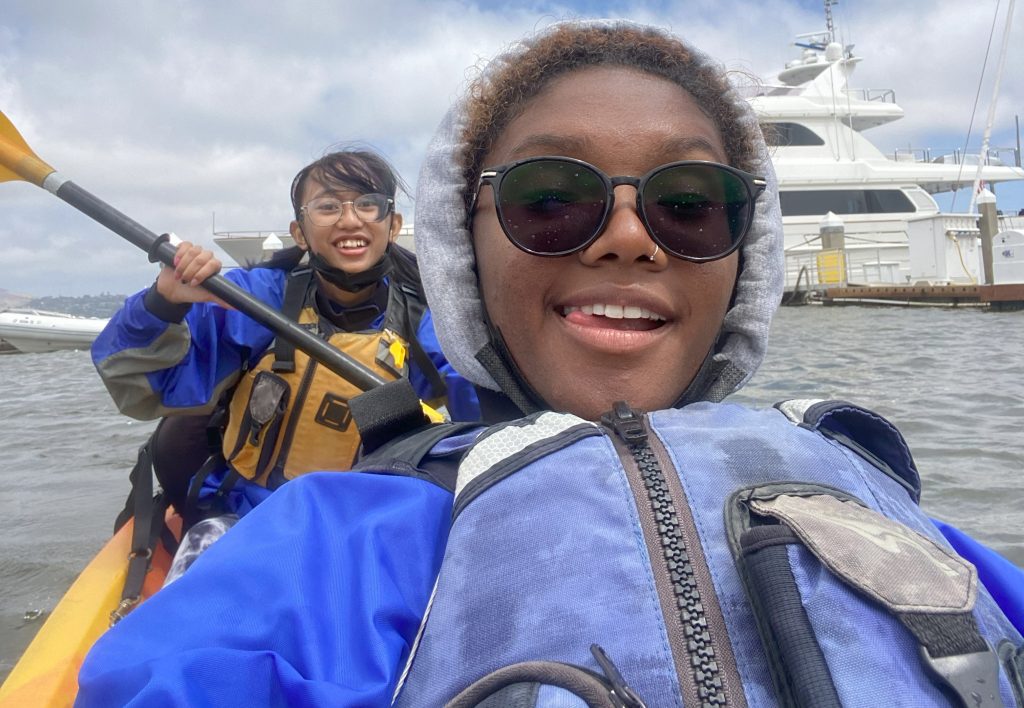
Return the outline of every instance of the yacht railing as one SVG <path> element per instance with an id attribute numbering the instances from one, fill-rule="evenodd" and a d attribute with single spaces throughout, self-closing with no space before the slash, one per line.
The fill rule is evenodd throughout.
<path id="1" fill-rule="evenodd" d="M 844 281 L 848 283 L 897 285 L 906 283 L 908 279 L 905 266 L 898 257 L 897 250 L 906 249 L 905 245 L 889 243 L 873 245 L 870 249 L 851 247 L 846 248 Z M 798 288 L 802 290 L 814 290 L 824 284 L 819 277 L 819 257 L 823 251 L 815 250 L 797 254 L 787 253 L 785 268 L 785 287 L 788 292 Z M 835 284 L 834 279 L 830 284 Z"/>
<path id="2" fill-rule="evenodd" d="M 906 227 L 895 229 L 869 229 L 862 231 L 848 230 L 845 234 L 846 249 L 855 250 L 867 248 L 885 248 L 894 246 L 905 247 L 907 235 Z M 819 232 L 807 232 L 800 235 L 801 241 L 785 248 L 786 257 L 789 258 L 808 253 L 813 255 L 819 253 L 821 238 Z"/>
<path id="3" fill-rule="evenodd" d="M 745 99 L 768 96 L 783 96 L 798 95 L 804 93 L 806 89 L 805 85 L 795 86 L 783 84 L 750 84 L 737 86 L 734 89 Z M 891 89 L 859 88 L 844 88 L 843 93 L 854 100 L 869 102 L 896 103 L 895 92 Z"/>
<path id="4" fill-rule="evenodd" d="M 862 101 L 873 101 L 896 104 L 894 89 L 848 88 L 843 90 L 847 95 Z"/>
<path id="5" fill-rule="evenodd" d="M 213 232 L 213 237 L 217 239 L 264 239 L 273 234 L 279 237 L 291 237 L 288 228 L 277 230 L 260 230 L 216 231 Z M 406 224 L 400 229 L 399 236 L 413 236 L 413 224 Z"/>
<path id="6" fill-rule="evenodd" d="M 213 237 L 217 239 L 239 239 L 244 238 L 251 239 L 255 238 L 264 239 L 272 235 L 280 237 L 285 236 L 290 236 L 288 228 L 277 230 L 251 230 L 229 231 L 213 231 Z"/>
<path id="7" fill-rule="evenodd" d="M 962 148 L 942 149 L 906 147 L 896 149 L 893 154 L 893 161 L 902 162 L 977 165 L 982 158 L 981 154 L 977 152 L 973 153 L 964 151 Z M 1015 147 L 990 147 L 984 157 L 984 164 L 992 166 L 1021 165 L 1021 156 Z M 1003 156 L 1009 156 L 1007 161 Z"/>
<path id="8" fill-rule="evenodd" d="M 909 280 L 908 256 L 909 252 L 908 231 L 906 226 L 898 229 L 888 228 L 877 230 L 847 231 L 845 235 L 845 250 L 846 282 L 881 285 L 905 284 Z M 822 284 L 818 274 L 818 258 L 822 254 L 820 233 L 809 231 L 799 235 L 800 241 L 785 248 L 785 286 L 788 292 L 798 287 L 802 290 L 815 290 Z M 940 220 L 939 228 L 948 234 L 980 236 L 977 214 L 947 213 L 925 217 L 930 220 Z M 997 230 L 1024 229 L 1024 215 L 1000 215 Z"/>

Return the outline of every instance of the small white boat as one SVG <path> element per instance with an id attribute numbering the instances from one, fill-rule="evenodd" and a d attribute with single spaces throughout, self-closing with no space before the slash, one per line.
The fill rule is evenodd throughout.
<path id="1" fill-rule="evenodd" d="M 34 353 L 88 348 L 106 325 L 109 319 L 87 317 L 30 309 L 10 309 L 0 311 L 0 353 Z"/>

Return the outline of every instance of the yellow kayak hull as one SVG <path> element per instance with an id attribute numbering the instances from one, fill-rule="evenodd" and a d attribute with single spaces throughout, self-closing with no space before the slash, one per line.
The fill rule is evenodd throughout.
<path id="1" fill-rule="evenodd" d="M 119 605 L 126 576 L 131 545 L 133 524 L 130 520 L 108 542 L 86 567 L 61 599 L 0 688 L 0 707 L 24 706 L 43 707 L 72 706 L 77 694 L 79 669 L 89 649 L 110 625 L 110 614 Z M 143 600 L 160 588 L 170 564 L 170 557 L 159 542 L 143 590 Z M 180 530 L 180 517 L 168 515 L 168 524 L 177 537 Z"/>

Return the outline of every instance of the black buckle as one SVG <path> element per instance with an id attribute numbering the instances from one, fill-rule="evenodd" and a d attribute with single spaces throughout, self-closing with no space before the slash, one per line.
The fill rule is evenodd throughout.
<path id="1" fill-rule="evenodd" d="M 352 413 L 347 399 L 341 397 L 331 393 L 325 393 L 315 417 L 316 422 L 326 427 L 340 432 L 347 429 L 352 419 Z"/>

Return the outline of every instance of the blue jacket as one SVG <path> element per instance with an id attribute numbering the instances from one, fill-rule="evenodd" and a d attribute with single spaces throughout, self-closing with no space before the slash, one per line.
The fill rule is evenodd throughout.
<path id="1" fill-rule="evenodd" d="M 144 705 L 150 706 L 279 705 L 368 706 L 389 705 L 398 673 L 418 628 L 442 557 L 451 510 L 452 494 L 431 482 L 407 477 L 356 473 L 314 473 L 286 483 L 200 556 L 184 575 L 134 611 L 96 643 L 80 674 L 79 706 Z"/>
<path id="2" fill-rule="evenodd" d="M 149 289 L 130 296 L 92 345 L 93 362 L 121 413 L 140 419 L 152 419 L 169 415 L 211 413 L 225 391 L 234 386 L 243 371 L 256 365 L 274 341 L 273 333 L 244 314 L 209 303 L 181 306 L 169 305 Z M 447 410 L 453 420 L 476 420 L 480 417 L 474 388 L 452 369 L 439 348 L 429 309 L 423 312 L 416 337 L 447 384 Z M 224 276 L 274 309 L 281 309 L 288 271 L 276 268 L 226 270 Z M 269 494 L 266 488 L 243 481 L 234 487 L 228 499 L 229 510 L 244 514 Z M 431 397 L 430 381 L 412 362 L 409 379 L 417 392 L 424 399 Z M 217 489 L 223 470 L 207 478 L 207 489 Z M 380 329 L 384 320 L 383 312 L 371 324 L 370 329 Z"/>
<path id="3" fill-rule="evenodd" d="M 312 473 L 283 487 L 210 548 L 181 579 L 143 605 L 97 642 L 80 673 L 79 706 L 127 704 L 134 700 L 145 705 L 388 705 L 420 626 L 447 544 L 452 509 L 451 480 L 444 471 L 477 436 L 473 431 L 443 442 L 415 469 L 385 461 L 363 471 L 342 475 Z M 1018 629 L 1024 629 L 1024 573 L 948 526 L 939 527 L 965 557 L 979 566 L 980 577 Z"/>

